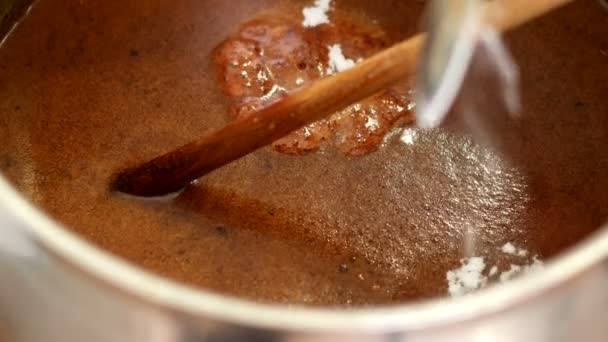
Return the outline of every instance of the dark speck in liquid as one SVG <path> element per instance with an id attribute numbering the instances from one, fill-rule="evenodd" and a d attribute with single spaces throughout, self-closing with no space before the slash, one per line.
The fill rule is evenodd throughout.
<path id="1" fill-rule="evenodd" d="M 215 227 L 215 230 L 217 234 L 223 237 L 227 237 L 228 236 L 228 232 L 225 226 L 221 225 L 219 225 Z"/>

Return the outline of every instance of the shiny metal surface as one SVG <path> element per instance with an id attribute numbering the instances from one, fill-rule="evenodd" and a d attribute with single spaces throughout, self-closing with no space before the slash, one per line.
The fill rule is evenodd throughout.
<path id="1" fill-rule="evenodd" d="M 426 11 L 424 23 L 424 30 L 427 34 L 425 45 L 421 53 L 417 76 L 417 124 L 422 127 L 437 127 L 452 104 L 463 81 L 474 51 L 477 40 L 477 31 L 481 22 L 480 7 L 481 2 L 477 0 L 460 0 L 456 1 L 444 0 L 429 1 Z"/>
<path id="2" fill-rule="evenodd" d="M 569 341 L 582 338 L 587 341 L 603 341 L 608 328 L 605 323 L 608 316 L 608 293 L 605 288 L 608 277 L 608 265 L 604 260 L 608 253 L 608 233 L 604 230 L 572 251 L 549 264 L 544 272 L 456 300 L 440 300 L 391 308 L 350 311 L 311 309 L 290 309 L 247 302 L 196 291 L 143 272 L 92 247 L 61 228 L 28 204 L 2 180 L 0 186 L 4 246 L 20 241 L 28 246 L 26 253 L 16 253 L 4 247 L 0 253 L 0 273 L 4 276 L 0 288 L 0 316 L 17 341 L 196 341 L 240 340 L 279 341 L 346 340 L 359 341 L 446 341 L 461 340 L 484 341 Z"/>

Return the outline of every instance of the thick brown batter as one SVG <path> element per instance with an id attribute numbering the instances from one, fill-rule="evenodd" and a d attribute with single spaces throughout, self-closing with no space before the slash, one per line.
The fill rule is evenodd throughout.
<path id="1" fill-rule="evenodd" d="M 231 103 L 219 88 L 211 60 L 214 49 L 246 21 L 267 9 L 296 15 L 308 1 L 237 0 L 177 1 L 162 0 L 117 2 L 40 0 L 0 49 L 0 166 L 7 177 L 36 204 L 86 239 L 149 270 L 209 290 L 269 302 L 320 305 L 361 305 L 402 302 L 446 294 L 446 271 L 457 267 L 464 253 L 465 232 L 474 237 L 470 252 L 504 268 L 512 261 L 498 249 L 508 241 L 547 259 L 583 238 L 605 221 L 608 211 L 608 102 L 606 98 L 608 79 L 608 17 L 593 0 L 580 1 L 510 34 L 508 41 L 521 66 L 524 104 L 523 121 L 507 124 L 505 140 L 517 157 L 511 165 L 463 136 L 447 130 L 410 131 L 403 143 L 396 134 L 374 153 L 351 158 L 334 149 L 298 156 L 282 154 L 267 147 L 206 177 L 171 201 L 140 200 L 107 192 L 109 177 L 118 170 L 152 158 L 226 123 Z M 373 19 L 391 42 L 414 34 L 422 4 L 417 1 L 337 1 L 334 15 Z"/>

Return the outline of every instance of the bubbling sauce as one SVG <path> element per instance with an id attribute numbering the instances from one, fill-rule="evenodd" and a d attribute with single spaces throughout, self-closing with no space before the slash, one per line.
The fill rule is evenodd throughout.
<path id="1" fill-rule="evenodd" d="M 225 124 L 251 98 L 258 104 L 261 93 L 236 92 L 217 75 L 234 76 L 228 67 L 232 49 L 249 28 L 263 27 L 294 32 L 291 37 L 322 45 L 303 54 L 307 62 L 324 65 L 324 45 L 341 43 L 346 57 L 355 59 L 415 33 L 422 5 L 420 1 L 333 0 L 329 18 L 335 27 L 300 29 L 295 19 L 311 1 L 217 0 L 85 1 L 39 0 L 0 48 L 0 167 L 7 178 L 36 205 L 66 227 L 93 244 L 151 272 L 209 291 L 263 302 L 342 307 L 401 303 L 448 295 L 447 273 L 462 266 L 495 278 L 522 260 L 502 251 L 508 242 L 541 259 L 550 258 L 593 232 L 608 217 L 608 103 L 604 94 L 608 78 L 606 50 L 605 17 L 594 1 L 579 1 L 513 33 L 507 39 L 522 70 L 524 121 L 505 123 L 505 145 L 514 151 L 512 161 L 472 141 L 464 134 L 450 129 L 422 130 L 390 122 L 382 139 L 336 143 L 336 132 L 316 131 L 326 139 L 321 145 L 301 138 L 301 131 L 274 146 L 288 154 L 266 147 L 204 177 L 171 200 L 153 202 L 109 192 L 109 179 L 114 173 L 179 146 Z M 321 75 L 307 67 L 291 75 L 296 57 L 280 75 L 277 85 L 293 87 L 284 80 L 295 75 L 309 81 Z M 361 34 L 372 36 L 369 50 L 350 49 L 349 40 Z M 340 41 L 307 38 L 307 34 L 333 35 L 335 29 Z M 459 269 L 451 273 L 454 281 L 469 282 Z M 465 256 L 465 241 L 474 235 L 474 248 Z M 483 257 L 484 270 L 479 258 L 461 265 L 462 257 Z M 400 96 L 390 98 L 401 105 L 408 101 Z M 365 133 L 355 119 L 353 132 Z M 255 55 L 249 61 L 269 63 Z M 360 105 L 372 108 L 373 98 Z M 283 16 L 264 17 L 269 11 Z M 391 112 L 383 109 L 378 115 L 384 117 Z"/>

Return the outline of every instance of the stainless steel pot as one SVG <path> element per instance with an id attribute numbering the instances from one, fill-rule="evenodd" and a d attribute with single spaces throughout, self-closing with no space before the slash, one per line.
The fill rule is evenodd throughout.
<path id="1" fill-rule="evenodd" d="M 145 272 L 91 245 L 69 232 L 32 205 L 2 178 L 0 182 L 0 220 L 2 224 L 0 240 L 0 340 L 17 341 L 228 341 L 236 340 L 267 341 L 333 341 L 337 340 L 368 341 L 604 341 L 608 335 L 608 227 L 603 228 L 573 248 L 548 262 L 544 271 L 458 299 L 441 299 L 399 306 L 357 310 L 308 309 L 266 305 L 226 297 L 187 287 Z"/>
<path id="2" fill-rule="evenodd" d="M 259 304 L 212 294 L 186 287 L 142 271 L 86 243 L 64 229 L 28 203 L 2 179 L 0 186 L 1 217 L 3 222 L 0 258 L 0 317 L 2 337 L 9 341 L 220 341 L 228 340 L 291 341 L 343 340 L 396 341 L 450 341 L 459 340 L 482 341 L 604 341 L 608 328 L 606 324 L 608 319 L 608 230 L 604 229 L 548 264 L 545 271 L 459 299 L 443 299 L 397 307 L 348 311 L 315 309 L 297 309 Z"/>

